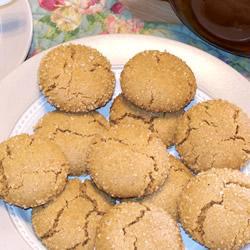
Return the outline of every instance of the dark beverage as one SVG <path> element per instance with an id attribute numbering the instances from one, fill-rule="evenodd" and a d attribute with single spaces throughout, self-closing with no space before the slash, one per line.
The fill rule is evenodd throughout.
<path id="1" fill-rule="evenodd" d="M 250 0 L 169 0 L 176 13 L 183 22 L 185 24 L 208 41 L 220 47 L 233 53 L 245 56 L 250 56 Z"/>

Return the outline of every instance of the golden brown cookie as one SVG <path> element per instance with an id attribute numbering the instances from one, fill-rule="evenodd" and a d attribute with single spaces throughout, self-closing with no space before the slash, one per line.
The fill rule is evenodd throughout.
<path id="1" fill-rule="evenodd" d="M 249 222 L 250 218 L 250 177 L 237 170 L 227 169 L 211 169 L 192 178 L 183 191 L 179 205 L 179 214 L 181 222 L 185 230 L 196 240 L 203 244 L 210 249 L 226 249 L 237 250 L 250 242 L 250 226 Z"/>
<path id="2" fill-rule="evenodd" d="M 196 90 L 196 81 L 193 73 L 189 67 L 179 58 L 166 52 L 154 51 L 145 51 L 136 55 L 127 62 L 121 74 L 121 84 L 122 92 L 127 99 L 137 106 L 148 111 L 157 112 L 174 112 L 180 110 L 190 102 L 194 98 Z"/>
<path id="3" fill-rule="evenodd" d="M 170 159 L 170 166 L 171 166 L 168 177 L 162 187 L 156 192 L 151 195 L 145 197 L 145 198 L 140 201 L 145 204 L 151 204 L 161 208 L 165 210 L 169 214 L 176 220 L 178 220 L 178 209 L 177 209 L 181 194 L 183 189 L 189 181 L 192 176 L 191 172 L 188 169 L 182 162 L 171 156 Z"/>
<path id="4" fill-rule="evenodd" d="M 113 94 L 115 85 L 115 77 L 111 70 L 111 65 L 105 57 L 96 50 L 82 45 L 62 45 L 53 49 L 45 55 L 40 64 L 39 73 L 39 81 L 40 87 L 46 97 L 51 104 L 55 105 L 58 109 L 69 112 L 84 112 L 94 110 L 106 104 L 111 98 Z"/>
<path id="5" fill-rule="evenodd" d="M 133 120 L 128 123 L 122 123 L 112 126 L 109 131 L 103 134 L 102 137 L 97 138 L 90 151 L 88 158 L 88 170 L 94 181 L 99 188 L 114 197 L 124 198 L 139 197 L 149 194 L 157 190 L 164 182 L 167 176 L 170 167 L 169 160 L 169 154 L 166 152 L 165 147 L 161 140 L 147 128 L 138 123 L 143 123 L 143 121 Z"/>
<path id="6" fill-rule="evenodd" d="M 184 114 L 183 110 L 173 113 L 158 113 L 148 112 L 137 107 L 127 100 L 121 95 L 117 96 L 112 105 L 110 112 L 110 121 L 116 124 L 122 121 L 126 118 L 130 117 L 134 119 L 141 119 L 147 124 L 149 129 L 153 132 L 157 133 L 159 137 L 167 147 L 175 143 L 175 135 L 178 124 L 179 119 Z"/>
<path id="7" fill-rule="evenodd" d="M 57 195 L 62 191 L 66 184 L 69 167 L 68 163 L 64 155 L 61 151 L 58 146 L 48 140 L 44 140 L 37 137 L 26 135 L 28 134 L 23 134 L 11 138 L 0 144 L 0 197 L 10 203 L 25 208 L 34 207 L 46 203 Z"/>
<path id="8" fill-rule="evenodd" d="M 148 249 L 167 250 L 183 250 L 184 248 L 178 227 L 176 223 L 166 212 L 159 208 L 152 206 L 148 206 L 137 203 L 122 203 L 122 204 L 115 206 L 106 213 L 101 220 L 96 240 L 96 250 L 111 250 L 109 249 L 118 250 L 122 249 L 124 250 L 131 249 L 144 250 Z"/>
<path id="9" fill-rule="evenodd" d="M 36 126 L 35 131 L 36 134 L 44 138 L 48 138 L 59 146 L 67 158 L 70 164 L 70 175 L 80 175 L 86 173 L 86 155 L 89 148 L 93 140 L 96 135 L 101 134 L 108 129 L 109 125 L 106 119 L 99 113 L 94 111 L 94 112 L 79 114 L 56 112 L 52 112 L 45 115 L 39 122 Z"/>
<path id="10" fill-rule="evenodd" d="M 250 154 L 250 120 L 245 113 L 236 106 L 226 101 L 220 100 L 210 100 L 196 105 L 186 112 L 179 123 L 178 130 L 176 136 L 177 150 L 183 160 L 193 171 L 198 172 L 210 169 L 211 168 L 226 168 L 239 169 L 248 161 Z"/>
<path id="11" fill-rule="evenodd" d="M 76 249 L 93 250 L 96 236 L 96 228 L 101 218 L 106 212 L 106 211 L 112 207 L 106 196 L 95 188 L 89 180 L 82 183 L 78 180 L 74 179 L 69 181 L 65 189 L 58 197 L 58 198 L 43 206 L 33 209 L 32 216 L 32 223 L 36 234 L 47 248 L 51 250 Z"/>

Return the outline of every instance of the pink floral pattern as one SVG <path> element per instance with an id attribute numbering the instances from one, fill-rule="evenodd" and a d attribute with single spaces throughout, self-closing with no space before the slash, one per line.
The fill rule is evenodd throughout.
<path id="1" fill-rule="evenodd" d="M 40 7 L 46 10 L 51 12 L 51 21 L 56 24 L 57 28 L 63 32 L 67 32 L 75 30 L 81 23 L 82 15 L 93 14 L 97 13 L 102 11 L 105 6 L 106 0 L 39 0 Z"/>
<path id="2" fill-rule="evenodd" d="M 81 1 L 81 3 L 79 7 L 80 11 L 80 13 L 85 14 L 92 14 L 97 13 L 102 11 L 105 5 L 105 0 L 91 0 L 87 1 Z"/>
<path id="3" fill-rule="evenodd" d="M 37 0 L 40 7 L 49 13 L 38 20 L 41 25 L 41 29 L 47 28 L 47 32 L 43 33 L 46 43 L 53 43 L 63 38 L 63 41 L 67 41 L 76 38 L 80 37 L 81 27 L 85 27 L 85 32 L 91 32 L 90 30 L 99 28 L 100 29 L 99 33 L 103 34 L 112 33 L 141 33 L 144 28 L 144 23 L 138 19 L 131 17 L 131 15 L 121 2 L 113 0 Z"/>
<path id="4" fill-rule="evenodd" d="M 124 20 L 126 19 L 119 18 L 115 15 L 111 14 L 105 19 L 104 24 L 104 33 L 139 33 L 143 27 L 145 25 L 140 20 L 136 19 Z"/>
<path id="5" fill-rule="evenodd" d="M 117 14 L 121 14 L 124 9 L 124 7 L 122 3 L 118 2 L 116 2 L 112 7 L 111 9 L 113 13 Z"/>
<path id="6" fill-rule="evenodd" d="M 57 28 L 62 31 L 67 32 L 74 30 L 80 25 L 82 18 L 82 16 L 78 8 L 68 5 L 70 6 L 63 6 L 58 8 L 54 11 L 53 12 L 51 16 L 51 21 L 56 24 Z"/>
<path id="7" fill-rule="evenodd" d="M 64 0 L 39 0 L 39 2 L 40 6 L 46 10 L 51 11 L 55 10 L 58 7 L 62 5 L 64 5 Z"/>

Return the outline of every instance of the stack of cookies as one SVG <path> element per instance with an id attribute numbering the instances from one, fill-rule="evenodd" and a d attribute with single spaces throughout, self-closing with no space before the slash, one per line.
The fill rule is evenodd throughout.
<path id="1" fill-rule="evenodd" d="M 181 223 L 186 232 L 195 240 L 211 249 L 239 249 L 250 242 L 250 178 L 240 171 L 250 158 L 250 120 L 242 110 L 233 104 L 222 100 L 213 100 L 201 103 L 186 111 L 184 109 L 194 98 L 197 86 L 194 74 L 182 60 L 166 52 L 152 51 L 145 51 L 136 55 L 127 62 L 121 74 L 121 83 L 122 93 L 114 99 L 110 112 L 110 122 L 95 110 L 105 105 L 112 98 L 115 87 L 115 78 L 108 60 L 96 50 L 82 45 L 64 45 L 51 50 L 41 61 L 39 72 L 39 86 L 49 102 L 56 107 L 56 111 L 46 114 L 35 126 L 33 135 L 22 134 L 14 137 L 0 144 L 0 197 L 7 202 L 25 209 L 32 208 L 32 225 L 37 236 L 48 249 L 86 249 L 107 250 L 130 249 L 145 250 L 152 249 L 163 250 L 184 248 L 177 222 Z M 174 145 L 179 154 L 179 158 L 170 155 L 166 149 Z M 79 178 L 68 179 L 68 176 L 81 176 L 90 174 L 91 180 L 82 182 Z"/>

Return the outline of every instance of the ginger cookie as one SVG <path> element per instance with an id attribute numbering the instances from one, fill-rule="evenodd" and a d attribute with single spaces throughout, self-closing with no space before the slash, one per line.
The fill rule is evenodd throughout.
<path id="1" fill-rule="evenodd" d="M 112 206 L 107 197 L 93 186 L 90 181 L 80 182 L 80 180 L 75 179 L 68 182 L 64 191 L 54 200 L 40 207 L 33 209 L 32 216 L 32 222 L 34 230 L 37 235 L 46 247 L 51 250 L 62 249 L 79 249 L 90 250 L 94 249 L 94 244 L 96 236 L 96 228 L 101 218 Z"/>
<path id="2" fill-rule="evenodd" d="M 166 52 L 162 52 L 153 50 L 151 51 L 145 51 L 138 54 L 128 61 L 124 67 L 124 69 L 121 74 L 121 86 L 123 95 L 130 101 L 137 106 L 148 111 L 157 112 L 174 112 L 180 110 L 190 102 L 194 98 L 197 87 L 195 77 L 191 69 L 179 58 Z"/>
<path id="3" fill-rule="evenodd" d="M 56 112 L 52 112 L 47 114 L 40 120 L 35 129 L 35 133 L 41 137 L 50 139 L 50 140 L 58 145 L 61 149 L 67 158 L 70 164 L 69 175 L 80 175 L 86 173 L 86 155 L 89 148 L 93 140 L 96 135 L 101 134 L 108 129 L 109 125 L 106 119 L 102 115 L 97 112 L 93 111 L 93 112 L 79 114 Z"/>
<path id="4" fill-rule="evenodd" d="M 128 123 L 122 123 L 112 126 L 108 131 L 98 138 L 96 136 L 96 142 L 93 144 L 88 156 L 88 170 L 96 185 L 102 190 L 114 197 L 121 198 L 125 198 L 140 197 L 155 192 L 164 182 L 167 176 L 170 167 L 169 160 L 169 155 L 166 151 L 163 143 L 157 136 L 144 126 L 143 126 L 137 122 L 144 123 L 141 121 L 133 120 Z"/>
<path id="5" fill-rule="evenodd" d="M 45 55 L 40 64 L 39 73 L 39 82 L 41 90 L 47 98 L 49 102 L 61 110 L 69 112 L 82 112 L 91 111 L 103 106 L 110 100 L 113 94 L 115 85 L 115 77 L 111 70 L 111 65 L 105 57 L 95 49 L 81 45 L 71 45 L 62 45 L 53 49 Z"/>
<path id="6" fill-rule="evenodd" d="M 226 101 L 220 100 L 212 100 L 200 103 L 188 110 L 180 120 L 176 135 L 177 150 L 183 160 L 193 171 L 198 172 L 207 170 L 211 168 L 225 168 L 240 169 L 248 161 L 250 154 L 250 120 L 245 113 L 236 106 Z"/>
<path id="7" fill-rule="evenodd" d="M 175 142 L 175 135 L 178 124 L 179 118 L 183 115 L 184 111 L 182 110 L 178 112 L 170 113 L 160 113 L 148 112 L 137 107 L 127 100 L 121 95 L 117 96 L 112 105 L 110 112 L 110 121 L 115 124 L 121 122 L 126 118 L 130 117 L 134 119 L 140 119 L 144 121 L 148 126 L 148 128 L 154 132 L 156 132 L 159 137 L 167 147 L 172 146 Z"/>
<path id="8" fill-rule="evenodd" d="M 115 250 L 126 249 L 132 249 L 143 250 L 147 249 L 168 250 L 184 250 L 184 248 L 178 227 L 175 221 L 163 210 L 154 206 L 137 203 L 124 203 L 115 206 L 106 213 L 102 218 L 98 229 L 96 241 L 96 250 L 107 250 L 111 249 Z"/>
<path id="9" fill-rule="evenodd" d="M 154 205 L 163 209 L 169 214 L 176 220 L 178 220 L 178 205 L 182 191 L 183 189 L 192 177 L 192 173 L 188 169 L 183 163 L 171 156 L 170 159 L 170 166 L 171 166 L 168 177 L 160 189 L 156 192 L 151 195 L 146 196 L 145 198 L 141 200 L 141 203 Z"/>
<path id="10" fill-rule="evenodd" d="M 227 169 L 211 169 L 192 178 L 183 191 L 179 205 L 179 212 L 180 220 L 185 230 L 195 239 L 210 249 L 229 249 L 236 250 L 240 249 L 245 245 L 250 243 L 250 226 L 249 222 L 250 218 L 250 177 L 237 170 Z"/>
<path id="11" fill-rule="evenodd" d="M 0 144 L 0 197 L 7 202 L 24 208 L 36 207 L 45 203 L 52 199 L 62 191 L 66 184 L 69 166 L 65 157 L 58 146 L 48 140 L 43 139 L 25 134 L 23 134 L 11 138 Z"/>

